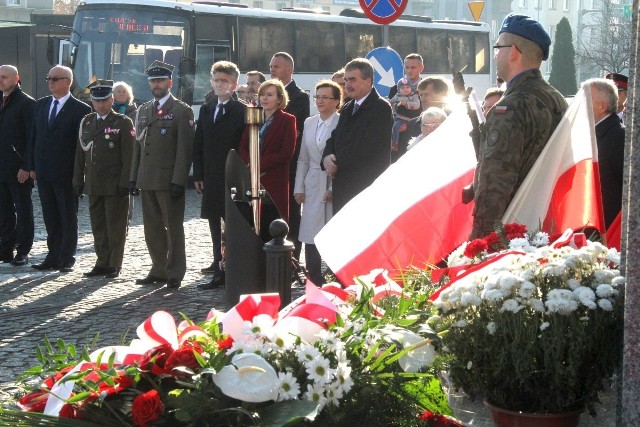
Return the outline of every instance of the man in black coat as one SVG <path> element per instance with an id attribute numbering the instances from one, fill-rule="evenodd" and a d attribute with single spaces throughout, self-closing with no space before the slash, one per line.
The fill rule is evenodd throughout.
<path id="1" fill-rule="evenodd" d="M 616 86 L 608 79 L 591 79 L 584 82 L 581 86 L 586 89 L 590 87 L 597 143 L 601 190 L 605 224 L 606 229 L 613 222 L 620 211 L 622 206 L 622 196 L 624 161 L 625 129 L 617 115 L 618 93 Z"/>
<path id="2" fill-rule="evenodd" d="M 357 57 L 345 66 L 346 93 L 352 99 L 343 109 L 337 126 L 326 143 L 321 166 L 333 179 L 333 210 L 335 215 L 349 201 L 373 182 L 390 164 L 390 148 L 392 121 L 392 112 L 388 101 L 380 96 L 373 86 L 373 67 L 367 59 Z"/>
<path id="3" fill-rule="evenodd" d="M 294 61 L 290 54 L 283 52 L 277 52 L 272 58 L 270 64 L 270 72 L 272 77 L 281 81 L 285 86 L 289 101 L 284 111 L 295 116 L 297 133 L 296 144 L 295 150 L 290 162 L 290 183 L 289 187 L 290 191 L 289 212 L 289 230 L 288 239 L 295 244 L 294 258 L 299 259 L 302 244 L 298 239 L 301 215 L 300 205 L 295 200 L 293 191 L 302 136 L 304 128 L 304 122 L 310 115 L 310 100 L 308 94 L 298 87 L 292 77 L 294 69 Z"/>
<path id="4" fill-rule="evenodd" d="M 34 236 L 34 224 L 31 194 L 34 182 L 28 176 L 28 172 L 24 172 L 25 167 L 25 149 L 29 139 L 35 104 L 35 100 L 21 90 L 19 83 L 20 79 L 17 68 L 10 65 L 1 65 L 0 70 L 0 89 L 2 97 L 0 99 L 0 262 L 9 262 L 15 266 L 27 265 L 28 255 L 32 247 Z M 18 181 L 19 170 L 24 178 L 22 182 Z M 14 247 L 16 251 L 15 258 L 13 255 Z"/>
<path id="5" fill-rule="evenodd" d="M 74 193 L 72 182 L 74 170 L 74 161 L 80 123 L 83 117 L 91 112 L 91 108 L 86 104 L 76 99 L 69 91 L 74 77 L 70 68 L 57 65 L 49 71 L 47 78 L 49 89 L 52 95 L 41 98 L 37 101 L 27 154 L 26 170 L 37 183 L 47 235 L 48 254 L 42 262 L 31 266 L 39 270 L 48 270 L 57 269 L 63 272 L 73 271 L 78 238 L 78 227 L 77 220 L 78 198 Z"/>
<path id="6" fill-rule="evenodd" d="M 211 78 L 215 98 L 201 106 L 193 147 L 194 184 L 197 191 L 203 194 L 201 217 L 208 219 L 213 245 L 213 261 L 210 267 L 202 269 L 202 273 L 213 273 L 212 281 L 197 286 L 201 289 L 211 289 L 224 285 L 224 272 L 219 266 L 223 258 L 221 249 L 222 241 L 221 218 L 225 217 L 225 165 L 228 152 L 232 149 L 237 150 L 245 125 L 245 115 L 246 105 L 232 97 L 238 81 L 239 71 L 236 65 L 227 61 L 220 61 L 212 65 Z"/>

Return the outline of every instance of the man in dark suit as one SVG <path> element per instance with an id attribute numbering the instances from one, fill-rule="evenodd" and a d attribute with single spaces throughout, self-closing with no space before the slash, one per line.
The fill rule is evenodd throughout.
<path id="1" fill-rule="evenodd" d="M 335 214 L 351 199 L 371 184 L 390 164 L 390 148 L 392 121 L 392 110 L 387 100 L 379 96 L 373 85 L 373 67 L 367 59 L 357 58 L 345 65 L 345 88 L 348 96 L 352 99 L 343 109 L 337 126 L 328 140 L 323 155 L 322 167 L 333 179 L 333 210 Z"/>
<path id="2" fill-rule="evenodd" d="M 294 258 L 299 259 L 302 244 L 298 239 L 301 215 L 300 206 L 295 200 L 293 192 L 297 167 L 297 163 L 300 151 L 301 140 L 304 128 L 304 121 L 310 116 L 310 102 L 308 94 L 298 87 L 292 77 L 294 70 L 294 61 L 290 54 L 283 52 L 277 52 L 272 58 L 270 64 L 270 71 L 272 78 L 276 78 L 284 84 L 289 100 L 287 106 L 284 111 L 295 116 L 297 133 L 295 150 L 290 162 L 290 183 L 289 187 L 290 191 L 289 214 L 289 233 L 288 238 L 295 244 Z"/>
<path id="3" fill-rule="evenodd" d="M 34 224 L 31 194 L 34 182 L 28 176 L 28 172 L 24 172 L 25 167 L 25 150 L 31 130 L 35 100 L 21 90 L 19 83 L 20 79 L 17 68 L 10 65 L 1 65 L 0 70 L 0 90 L 1 94 L 0 103 L 0 262 L 9 262 L 15 266 L 27 265 L 28 255 L 32 247 L 34 235 Z M 22 171 L 23 181 L 19 183 L 18 178 L 19 171 Z M 14 247 L 16 251 L 15 258 L 13 255 Z"/>
<path id="4" fill-rule="evenodd" d="M 199 285 L 199 289 L 212 289 L 224 285 L 224 271 L 219 267 L 222 260 L 222 233 L 221 220 L 225 214 L 225 166 L 228 152 L 232 149 L 237 150 L 245 125 L 245 104 L 230 97 L 237 86 L 239 71 L 236 65 L 227 61 L 220 61 L 213 64 L 211 71 L 212 86 L 216 96 L 201 107 L 193 145 L 193 176 L 196 190 L 203 195 L 201 211 L 201 217 L 208 219 L 213 245 L 213 261 L 210 267 L 203 269 L 204 273 L 213 273 L 212 279 L 207 283 Z"/>
<path id="5" fill-rule="evenodd" d="M 586 91 L 590 88 L 597 143 L 601 190 L 605 223 L 605 227 L 608 228 L 621 210 L 624 167 L 625 130 L 617 114 L 618 91 L 614 83 L 608 79 L 590 79 L 581 84 Z"/>
<path id="6" fill-rule="evenodd" d="M 38 191 L 41 201 L 43 217 L 47 232 L 48 253 L 42 262 L 31 266 L 39 270 L 47 270 L 58 269 L 62 272 L 71 272 L 74 266 L 78 237 L 77 215 L 78 199 L 74 194 L 72 183 L 75 153 L 80 123 L 83 117 L 91 112 L 91 108 L 86 104 L 76 99 L 70 92 L 73 76 L 71 69 L 64 66 L 57 65 L 50 70 L 47 77 L 49 89 L 52 94 L 38 100 L 35 109 L 25 171 L 29 171 L 31 179 L 37 180 Z"/>
<path id="7" fill-rule="evenodd" d="M 173 96 L 170 91 L 173 85 L 172 76 L 174 66 L 155 60 L 146 71 L 154 100 L 148 102 L 139 107 L 135 128 L 137 141 L 134 146 L 129 186 L 133 196 L 141 189 L 142 207 L 145 239 L 153 265 L 147 276 L 136 280 L 136 284 L 151 285 L 167 283 L 167 288 L 174 289 L 179 288 L 186 272 L 186 254 L 184 229 L 185 189 L 191 164 L 194 133 L 194 119 L 191 107 Z"/>

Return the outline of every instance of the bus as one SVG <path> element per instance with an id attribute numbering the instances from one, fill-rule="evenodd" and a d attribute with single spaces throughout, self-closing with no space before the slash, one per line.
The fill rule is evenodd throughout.
<path id="1" fill-rule="evenodd" d="M 137 103 L 145 102 L 152 97 L 144 71 L 155 59 L 175 65 L 173 95 L 196 108 L 204 102 L 205 96 L 210 90 L 210 69 L 213 62 L 226 59 L 237 64 L 242 72 L 258 70 L 268 75 L 269 62 L 275 52 L 286 51 L 295 58 L 295 81 L 302 88 L 310 92 L 319 80 L 328 78 L 353 58 L 362 57 L 383 43 L 383 26 L 370 22 L 362 13 L 347 9 L 339 16 L 320 13 L 304 13 L 299 10 L 277 11 L 250 8 L 239 4 L 194 0 L 190 3 L 160 0 L 84 0 L 78 4 L 70 37 L 59 45 L 59 63 L 73 67 L 75 80 L 74 94 L 86 98 L 86 86 L 95 79 L 122 80 L 132 85 Z M 424 75 L 440 75 L 451 77 L 451 68 L 463 73 L 467 85 L 482 90 L 492 86 L 489 26 L 485 23 L 461 21 L 436 21 L 426 17 L 404 16 L 388 26 L 389 45 L 403 57 L 412 52 L 420 53 L 425 61 Z"/>

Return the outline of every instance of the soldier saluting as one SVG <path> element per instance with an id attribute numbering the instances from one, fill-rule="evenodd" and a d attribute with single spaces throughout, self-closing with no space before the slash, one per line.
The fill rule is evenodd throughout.
<path id="1" fill-rule="evenodd" d="M 84 277 L 103 276 L 113 279 L 120 274 L 126 237 L 129 201 L 128 187 L 133 145 L 135 133 L 131 119 L 112 110 L 113 101 L 113 80 L 97 80 L 88 86 L 94 111 L 82 119 L 79 129 L 79 142 L 76 149 L 73 183 L 75 195 L 79 196 L 84 193 L 89 195 L 89 210 L 97 260 L 95 265 L 91 271 L 84 273 Z"/>
<path id="2" fill-rule="evenodd" d="M 176 98 L 169 92 L 173 85 L 172 78 L 173 66 L 159 61 L 154 61 L 146 71 L 154 100 L 146 103 L 139 107 L 136 118 L 136 141 L 134 148 L 129 188 L 134 196 L 140 189 L 142 205 L 145 239 L 152 262 L 151 270 L 146 277 L 136 280 L 137 284 L 154 285 L 166 282 L 168 288 L 178 288 L 186 272 L 185 236 L 184 232 L 185 190 L 192 158 L 192 146 L 194 135 L 194 118 L 192 108 Z"/>

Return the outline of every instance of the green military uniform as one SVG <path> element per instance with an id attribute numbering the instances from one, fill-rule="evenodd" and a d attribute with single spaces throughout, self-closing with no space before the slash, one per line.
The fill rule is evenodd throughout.
<path id="1" fill-rule="evenodd" d="M 120 268 L 122 264 L 127 228 L 129 200 L 127 191 L 135 132 L 130 118 L 112 111 L 103 119 L 99 120 L 97 113 L 89 113 L 80 123 L 79 140 L 76 151 L 73 184 L 74 188 L 83 188 L 83 192 L 89 195 L 89 205 L 91 223 L 97 257 L 96 267 L 100 269 Z"/>
<path id="2" fill-rule="evenodd" d="M 523 72 L 514 78 L 503 96 L 488 113 L 486 122 L 481 127 L 481 139 L 478 164 L 476 169 L 474 181 L 474 222 L 471 238 L 480 238 L 494 230 L 495 223 L 500 221 L 509 204 L 555 129 L 567 108 L 567 104 L 563 96 L 543 79 L 539 69 L 531 69 Z"/>
<path id="3" fill-rule="evenodd" d="M 141 192 L 145 239 L 152 262 L 152 268 L 149 275 L 161 279 L 174 279 L 180 282 L 186 273 L 186 257 L 184 227 L 183 228 L 185 204 L 184 191 L 178 196 L 172 196 L 172 186 L 180 186 L 183 190 L 186 186 L 192 159 L 192 147 L 194 135 L 194 118 L 192 108 L 169 94 L 169 98 L 157 110 L 152 100 L 139 107 L 136 122 L 136 134 L 130 179 Z"/>

